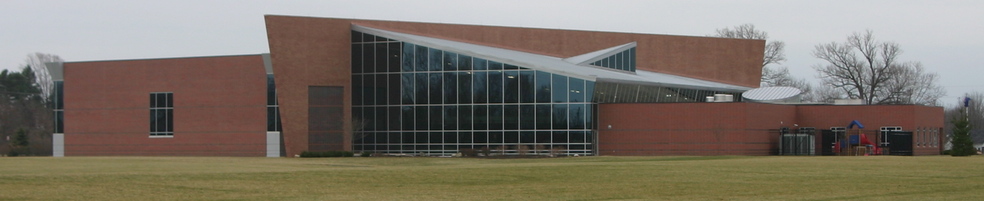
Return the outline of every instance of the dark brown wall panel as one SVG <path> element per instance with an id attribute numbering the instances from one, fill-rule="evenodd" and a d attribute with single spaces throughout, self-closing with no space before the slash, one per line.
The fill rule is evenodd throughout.
<path id="1" fill-rule="evenodd" d="M 344 91 L 342 87 L 309 86 L 308 94 L 309 94 L 308 100 L 309 104 L 308 115 L 308 151 L 344 151 L 343 121 L 342 96 Z"/>

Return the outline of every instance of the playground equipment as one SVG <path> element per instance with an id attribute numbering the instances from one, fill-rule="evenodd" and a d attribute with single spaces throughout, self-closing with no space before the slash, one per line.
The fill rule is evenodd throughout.
<path id="1" fill-rule="evenodd" d="M 835 146 L 835 150 L 842 153 L 846 153 L 848 155 L 878 155 L 882 153 L 878 145 L 869 140 L 866 136 L 861 130 L 865 127 L 859 121 L 854 120 L 846 127 L 849 129 L 853 129 L 857 126 L 857 130 L 856 134 L 849 134 L 846 140 L 840 140 Z M 847 150 L 847 152 L 843 152 L 842 148 L 849 147 L 844 145 L 850 145 L 850 149 Z M 844 132 L 847 133 L 852 133 L 850 132 Z"/>

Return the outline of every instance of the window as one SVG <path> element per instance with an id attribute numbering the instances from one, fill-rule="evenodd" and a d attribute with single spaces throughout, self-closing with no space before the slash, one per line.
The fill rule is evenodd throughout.
<path id="1" fill-rule="evenodd" d="M 881 127 L 880 129 L 879 146 L 887 146 L 891 143 L 888 140 L 889 133 L 893 131 L 900 131 L 903 129 L 899 126 L 888 126 L 884 127 Z"/>
<path id="2" fill-rule="evenodd" d="M 591 63 L 589 64 L 591 65 L 613 69 L 625 71 L 635 72 L 635 56 L 636 58 L 635 46 L 629 49 L 615 54 Z"/>
<path id="3" fill-rule="evenodd" d="M 173 93 L 169 92 L 156 92 L 154 93 L 150 93 L 150 137 L 173 137 Z"/>
<path id="4" fill-rule="evenodd" d="M 63 81 L 55 81 L 54 84 L 55 92 L 53 93 L 54 109 L 54 133 L 64 133 L 64 105 L 63 100 L 64 100 L 63 96 L 64 92 L 63 89 L 64 85 Z"/>
<path id="5" fill-rule="evenodd" d="M 549 73 L 506 62 L 488 60 L 480 55 L 469 55 L 376 36 L 355 31 L 353 35 L 352 115 L 354 119 L 365 120 L 364 129 L 352 135 L 353 149 L 357 151 L 438 155 L 451 155 L 464 148 L 472 149 L 542 145 L 550 147 L 563 147 L 565 154 L 591 154 L 592 132 L 595 106 L 591 101 L 595 82 L 588 80 Z M 271 75 L 268 79 L 268 129 L 280 130 L 280 126 L 274 81 Z M 626 71 L 630 54 L 626 52 L 605 61 Z M 308 113 L 313 117 L 321 113 Z M 388 55 L 384 60 L 380 55 Z"/>
<path id="6" fill-rule="evenodd" d="M 267 79 L 267 131 L 282 131 L 282 127 L 280 118 L 279 113 L 279 105 L 277 100 L 276 93 L 275 82 L 273 74 L 268 74 Z"/>
<path id="7" fill-rule="evenodd" d="M 846 128 L 844 127 L 831 127 L 830 130 L 834 133 L 835 139 L 835 141 L 838 141 L 842 139 L 846 139 L 847 138 L 846 133 Z"/>

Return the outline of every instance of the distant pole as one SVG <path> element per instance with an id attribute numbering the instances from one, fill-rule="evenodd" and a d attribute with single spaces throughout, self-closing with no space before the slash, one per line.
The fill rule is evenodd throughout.
<path id="1" fill-rule="evenodd" d="M 969 121 L 969 105 L 971 100 L 969 97 L 969 95 L 965 94 L 964 101 L 963 99 L 964 105 L 964 110 L 965 120 L 968 121 Z M 969 124 L 968 125 L 969 127 Z"/>

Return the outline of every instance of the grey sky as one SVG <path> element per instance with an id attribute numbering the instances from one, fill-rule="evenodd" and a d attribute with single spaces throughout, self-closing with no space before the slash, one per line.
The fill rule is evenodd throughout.
<path id="1" fill-rule="evenodd" d="M 263 14 L 269 14 L 489 25 L 701 36 L 713 33 L 715 29 L 750 23 L 769 33 L 771 39 L 786 41 L 787 61 L 780 65 L 789 67 L 795 76 L 815 80 L 816 72 L 810 67 L 824 63 L 811 55 L 816 44 L 842 41 L 853 32 L 873 30 L 877 39 L 898 42 L 905 52 L 901 56 L 902 61 L 921 61 L 929 71 L 938 72 L 949 94 L 941 100 L 946 104 L 954 104 L 962 94 L 972 91 L 984 91 L 984 70 L 979 59 L 984 58 L 984 1 L 619 1 L 536 1 L 532 0 L 468 1 L 294 1 L 227 0 L 195 1 L 180 0 L 162 1 L 47 1 L 43 0 L 15 1 L 0 1 L 0 68 L 15 69 L 23 65 L 27 54 L 34 52 L 53 53 L 69 61 L 130 59 L 264 53 L 268 51 Z"/>

